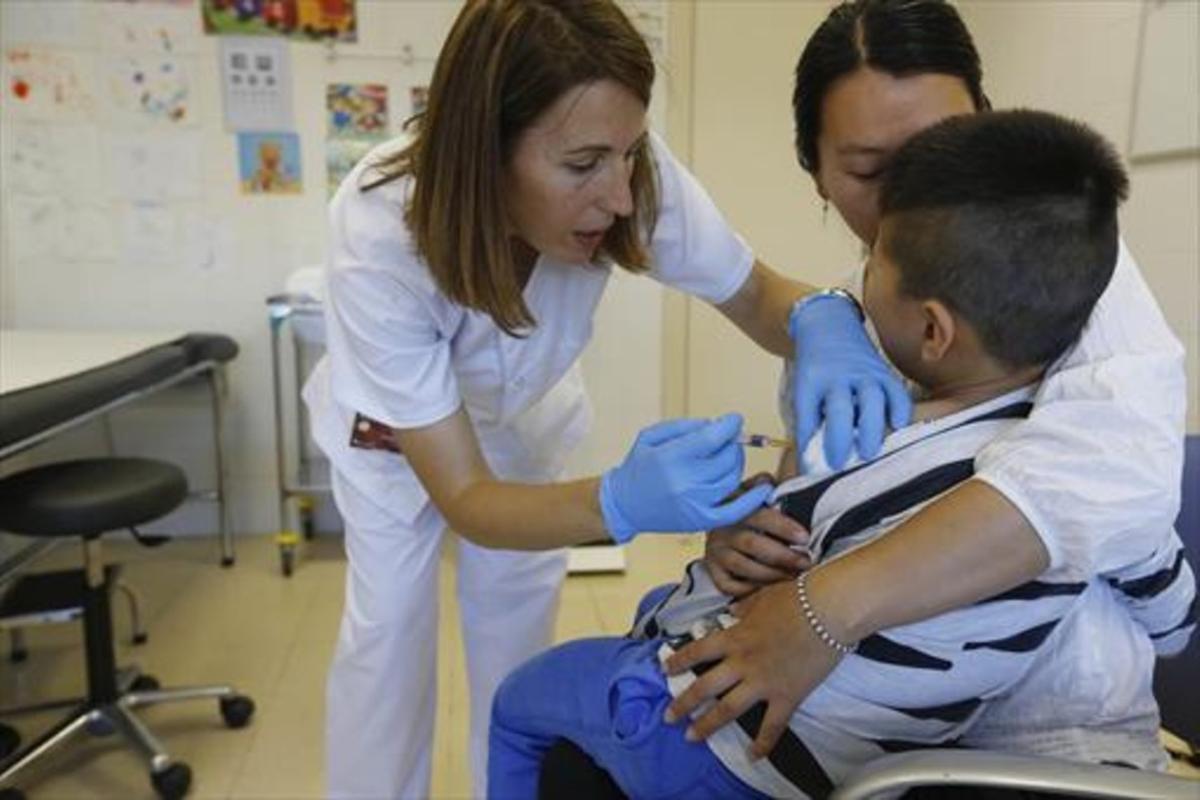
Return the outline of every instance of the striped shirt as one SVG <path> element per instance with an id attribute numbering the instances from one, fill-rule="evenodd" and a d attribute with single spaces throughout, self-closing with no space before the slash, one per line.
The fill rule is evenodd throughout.
<path id="1" fill-rule="evenodd" d="M 764 793 L 778 797 L 822 797 L 853 768 L 886 752 L 954 743 L 979 717 L 990 702 L 1018 682 L 1057 627 L 1069 622 L 1090 582 L 1062 582 L 1038 579 L 984 601 L 867 637 L 794 712 L 789 729 L 768 759 L 751 764 L 745 753 L 762 720 L 761 704 L 708 739 L 710 747 L 739 778 Z M 975 455 L 990 441 L 1026 417 L 1032 407 L 1033 387 L 1028 387 L 934 421 L 912 426 L 890 435 L 879 457 L 830 475 L 828 471 L 805 474 L 779 486 L 774 499 L 784 511 L 809 529 L 813 562 L 836 558 L 890 531 L 973 475 Z M 728 598 L 715 588 L 702 562 L 693 562 L 677 589 L 635 625 L 634 635 L 667 637 L 661 653 L 664 658 L 691 640 L 737 623 L 727 612 Z M 1130 598 L 1130 609 L 1147 617 L 1150 630 L 1159 629 L 1172 644 L 1191 630 L 1185 621 L 1194 583 L 1186 564 L 1164 547 L 1157 559 L 1105 580 Z M 669 679 L 672 694 L 679 695 L 702 669 Z M 820 454 L 819 440 L 805 454 Z"/>

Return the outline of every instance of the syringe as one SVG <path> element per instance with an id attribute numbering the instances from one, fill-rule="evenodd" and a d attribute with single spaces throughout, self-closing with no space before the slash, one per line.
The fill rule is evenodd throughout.
<path id="1" fill-rule="evenodd" d="M 745 446 L 760 448 L 766 448 L 770 447 L 781 448 L 787 448 L 791 443 L 785 439 L 774 437 L 764 434 L 747 433 L 743 434 L 739 437 L 739 443 Z"/>

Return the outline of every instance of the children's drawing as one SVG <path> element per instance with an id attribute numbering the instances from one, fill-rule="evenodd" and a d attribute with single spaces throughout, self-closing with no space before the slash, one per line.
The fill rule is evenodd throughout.
<path id="1" fill-rule="evenodd" d="M 0 106 L 6 115 L 14 118 L 41 119 L 55 121 L 84 121 L 91 118 L 95 110 L 95 95 L 89 79 L 90 73 L 82 54 L 36 47 L 14 47 L 5 50 L 3 59 L 4 91 Z"/>
<path id="2" fill-rule="evenodd" d="M 134 54 L 111 55 L 109 62 L 109 83 L 114 109 L 118 114 L 142 121 L 182 125 L 196 122 L 186 61 L 169 56 Z"/>

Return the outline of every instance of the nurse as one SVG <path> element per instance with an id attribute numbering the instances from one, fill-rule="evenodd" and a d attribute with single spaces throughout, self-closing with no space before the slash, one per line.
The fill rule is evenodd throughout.
<path id="1" fill-rule="evenodd" d="M 739 417 L 667 421 L 643 430 L 622 463 L 598 478 L 556 483 L 567 453 L 586 433 L 589 413 L 576 362 L 591 333 L 593 313 L 615 263 L 708 301 L 762 346 L 781 355 L 794 353 L 787 324 L 803 317 L 809 324 L 804 363 L 816 369 L 833 355 L 857 355 L 858 368 L 840 370 L 826 384 L 852 380 L 856 395 L 837 388 L 829 403 L 844 443 L 852 440 L 857 396 L 860 450 L 879 446 L 887 411 L 898 425 L 909 411 L 903 388 L 875 356 L 851 303 L 784 279 L 757 261 L 697 183 L 645 125 L 655 67 L 643 40 L 612 0 L 483 0 L 466 4 L 448 35 L 411 145 L 386 144 L 353 169 L 332 201 L 326 304 L 328 352 L 305 388 L 315 438 L 331 461 L 334 495 L 345 524 L 348 567 L 344 610 L 327 692 L 327 782 L 331 797 L 428 797 L 434 722 L 439 550 L 445 529 L 458 533 L 458 588 L 470 694 L 470 761 L 477 796 L 483 796 L 490 698 L 502 677 L 549 643 L 566 559 L 561 547 L 607 537 L 623 543 L 640 531 L 690 531 L 731 524 L 760 508 L 769 487 L 759 486 L 731 499 L 743 472 Z M 822 378 L 807 383 L 812 408 L 823 402 Z"/>

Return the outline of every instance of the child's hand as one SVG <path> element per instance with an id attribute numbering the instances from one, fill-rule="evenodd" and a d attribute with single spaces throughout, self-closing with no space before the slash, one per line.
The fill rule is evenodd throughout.
<path id="1" fill-rule="evenodd" d="M 696 640 L 671 656 L 664 665 L 670 676 L 709 662 L 716 662 L 671 703 L 664 718 L 669 724 L 683 719 L 711 700 L 712 706 L 689 724 L 687 736 L 690 741 L 702 740 L 747 712 L 758 717 L 758 728 L 749 755 L 753 760 L 768 755 L 788 726 L 792 712 L 820 684 L 839 661 L 840 655 L 819 640 L 798 609 L 795 587 L 789 582 L 767 587 L 737 605 L 739 624 Z"/>
<path id="2" fill-rule="evenodd" d="M 704 561 L 716 587 L 730 596 L 741 597 L 763 586 L 791 579 L 812 565 L 808 555 L 794 549 L 807 546 L 809 535 L 806 529 L 777 509 L 763 507 L 738 525 L 714 529 L 706 534 Z M 750 478 L 750 484 L 770 482 L 772 477 L 763 473 Z"/>

